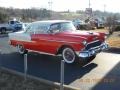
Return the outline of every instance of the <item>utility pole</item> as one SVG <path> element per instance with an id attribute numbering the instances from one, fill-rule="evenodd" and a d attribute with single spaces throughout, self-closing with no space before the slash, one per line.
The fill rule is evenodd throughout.
<path id="1" fill-rule="evenodd" d="M 105 21 L 105 18 L 106 14 L 105 16 L 106 8 L 106 4 L 104 4 L 104 12 L 103 16 L 104 14 L 103 18 Z"/>
<path id="2" fill-rule="evenodd" d="M 49 6 L 49 10 L 52 11 L 52 4 L 53 4 L 52 0 L 49 0 L 48 4 Z"/>
<path id="3" fill-rule="evenodd" d="M 91 4 L 90 0 L 89 1 L 89 9 L 91 5 Z"/>
<path id="4" fill-rule="evenodd" d="M 106 4 L 104 4 L 104 14 L 106 10 Z"/>
<path id="5" fill-rule="evenodd" d="M 91 0 L 89 0 L 89 20 L 92 16 L 93 18 L 92 13 L 91 2 Z"/>
<path id="6" fill-rule="evenodd" d="M 50 15 L 52 16 L 52 4 L 53 4 L 52 0 L 49 0 L 48 4 L 49 6 Z"/>

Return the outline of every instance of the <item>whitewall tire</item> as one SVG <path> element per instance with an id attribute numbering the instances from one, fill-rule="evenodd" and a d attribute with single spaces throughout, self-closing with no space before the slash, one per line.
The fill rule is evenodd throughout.
<path id="1" fill-rule="evenodd" d="M 17 45 L 17 50 L 20 54 L 24 54 L 27 53 L 27 50 L 24 49 L 23 45 Z"/>
<path id="2" fill-rule="evenodd" d="M 62 53 L 62 57 L 66 63 L 70 64 L 75 62 L 76 56 L 74 51 L 70 48 L 67 48 L 67 47 L 63 49 Z"/>

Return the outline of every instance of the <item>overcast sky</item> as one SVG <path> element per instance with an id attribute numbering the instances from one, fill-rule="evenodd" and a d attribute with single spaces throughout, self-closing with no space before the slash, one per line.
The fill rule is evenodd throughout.
<path id="1" fill-rule="evenodd" d="M 48 10 L 49 6 L 48 3 L 50 0 L 0 0 L 0 6 L 4 7 L 8 7 L 21 8 L 29 8 L 33 7 L 42 8 L 47 8 Z M 68 10 L 68 9 L 72 11 L 79 10 L 86 10 L 84 9 L 88 7 L 89 0 L 51 0 L 53 2 L 52 7 L 53 10 L 57 11 L 61 11 Z M 106 11 L 113 12 L 120 12 L 120 0 L 90 0 L 91 2 L 91 6 L 93 9 L 94 10 L 99 10 L 104 11 L 104 5 L 106 5 Z"/>

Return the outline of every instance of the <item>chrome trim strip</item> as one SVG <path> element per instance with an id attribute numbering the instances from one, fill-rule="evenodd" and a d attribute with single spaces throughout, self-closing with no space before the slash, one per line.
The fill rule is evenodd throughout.
<path id="1" fill-rule="evenodd" d="M 86 47 L 89 43 L 90 44 L 96 42 L 98 42 L 100 40 L 97 40 L 87 43 Z"/>
<path id="2" fill-rule="evenodd" d="M 62 41 L 52 40 L 44 39 L 40 39 L 38 40 L 42 40 L 54 42 L 63 42 L 67 43 L 65 42 L 69 43 L 73 43 L 80 44 L 80 42 L 74 42 Z"/>
<path id="3" fill-rule="evenodd" d="M 84 49 L 86 49 L 87 45 L 91 44 L 92 43 L 98 42 L 100 40 L 96 40 L 94 41 L 93 41 L 89 43 L 87 43 Z M 100 45 L 92 48 L 95 48 L 101 46 L 103 43 Z M 90 47 L 89 51 L 91 49 Z"/>
<path id="4" fill-rule="evenodd" d="M 67 36 L 78 37 L 85 39 L 87 38 L 81 36 L 77 36 L 67 35 L 69 36 L 65 35 L 63 36 L 69 37 Z"/>
<path id="5" fill-rule="evenodd" d="M 101 45 L 88 49 L 89 50 L 98 48 L 104 45 L 102 43 Z"/>
<path id="6" fill-rule="evenodd" d="M 57 56 L 54 54 L 43 52 L 32 50 L 28 49 L 27 48 L 28 52 L 35 52 L 40 54 L 44 54 L 48 55 Z"/>

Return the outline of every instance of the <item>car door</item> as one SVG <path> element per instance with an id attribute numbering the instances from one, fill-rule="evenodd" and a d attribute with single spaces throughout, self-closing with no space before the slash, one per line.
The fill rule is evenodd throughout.
<path id="1" fill-rule="evenodd" d="M 32 35 L 32 40 L 35 41 L 36 45 L 35 44 L 36 50 L 37 51 L 38 51 L 46 53 L 55 54 L 56 53 L 57 45 L 58 45 L 56 41 L 57 40 L 53 40 L 53 37 L 54 39 L 56 34 L 55 34 L 50 31 L 54 30 L 58 30 L 57 26 L 58 28 L 58 24 L 53 24 L 49 26 L 50 28 L 49 29 L 45 31 L 44 29 L 43 31 L 41 27 L 43 27 L 43 26 L 39 26 L 38 30 L 37 28 L 34 35 Z"/>
<path id="2" fill-rule="evenodd" d="M 44 52 L 48 53 L 50 52 L 46 50 L 49 50 L 48 46 L 49 48 L 48 44 L 49 46 L 49 40 L 50 40 L 49 36 L 47 32 L 49 25 L 48 25 L 44 23 L 36 23 L 35 26 L 34 30 L 34 34 L 31 34 L 31 39 L 34 43 L 33 42 L 33 47 L 35 51 Z"/>

